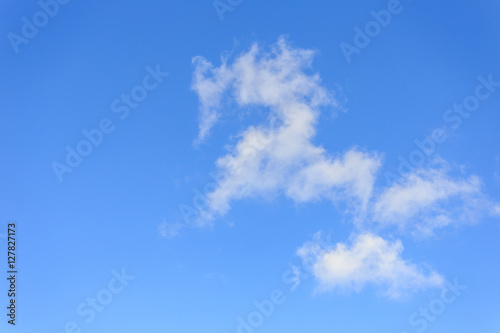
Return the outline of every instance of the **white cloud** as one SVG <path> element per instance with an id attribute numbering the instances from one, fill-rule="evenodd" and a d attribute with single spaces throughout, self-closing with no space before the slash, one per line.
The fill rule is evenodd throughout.
<path id="1" fill-rule="evenodd" d="M 319 290 L 323 291 L 338 290 L 350 290 L 358 292 L 366 286 L 371 285 L 381 288 L 386 296 L 393 299 L 401 297 L 418 290 L 441 286 L 444 280 L 440 275 L 433 271 L 426 272 L 421 268 L 401 258 L 403 247 L 401 241 L 397 240 L 392 243 L 372 234 L 366 233 L 356 236 L 351 245 L 338 243 L 333 247 L 323 243 L 320 239 L 320 235 L 316 235 L 314 240 L 303 245 L 297 252 L 307 266 L 311 267 L 311 272 L 319 283 Z"/>
<path id="2" fill-rule="evenodd" d="M 477 176 L 453 178 L 448 175 L 446 162 L 442 162 L 440 168 L 430 167 L 420 169 L 387 188 L 374 189 L 375 180 L 382 163 L 380 154 L 352 147 L 342 153 L 330 154 L 322 147 L 313 143 L 321 107 L 328 107 L 337 110 L 341 108 L 333 93 L 324 87 L 318 74 L 309 74 L 314 55 L 314 51 L 294 48 L 281 37 L 269 52 L 254 44 L 250 50 L 233 59 L 223 58 L 220 66 L 216 67 L 202 57 L 195 57 L 192 89 L 198 94 L 200 105 L 198 143 L 207 139 L 212 128 L 223 115 L 228 106 L 240 109 L 265 111 L 268 117 L 258 125 L 249 126 L 240 133 L 234 146 L 216 162 L 217 171 L 223 176 L 206 196 L 206 208 L 201 208 L 199 226 L 229 212 L 232 201 L 247 198 L 258 198 L 279 195 L 286 197 L 299 204 L 323 199 L 346 203 L 352 218 L 361 232 L 350 245 L 339 243 L 333 247 L 316 239 L 303 245 L 297 253 L 309 264 L 322 290 L 343 289 L 358 291 L 368 285 L 378 286 L 392 299 L 417 290 L 440 286 L 444 279 L 434 271 L 428 271 L 401 258 L 403 247 L 401 241 L 390 242 L 370 233 L 362 233 L 366 226 L 374 222 L 381 227 L 396 226 L 420 235 L 431 235 L 434 229 L 457 223 L 473 223 L 486 214 L 500 215 L 500 205 L 496 205 L 483 194 L 481 182 Z M 164 236 L 175 235 L 179 226 L 165 226 L 160 230 Z M 295 280 L 295 289 L 301 280 Z"/>
<path id="3" fill-rule="evenodd" d="M 477 222 L 485 214 L 497 215 L 497 207 L 483 194 L 481 180 L 476 176 L 471 176 L 467 178 L 453 179 L 448 175 L 446 166 L 438 169 L 421 169 L 416 171 L 390 187 L 383 190 L 375 200 L 373 206 L 373 219 L 383 225 L 397 225 L 403 229 L 408 228 L 422 235 L 431 235 L 434 229 L 453 224 L 469 224 Z"/>
<path id="4" fill-rule="evenodd" d="M 226 59 L 218 69 L 199 56 L 194 61 L 196 66 L 193 87 L 200 97 L 200 127 L 199 140 L 204 139 L 220 115 L 221 100 L 227 90 L 239 107 L 251 106 L 264 108 L 270 113 L 267 121 L 259 126 L 252 126 L 243 131 L 238 142 L 228 154 L 218 159 L 216 167 L 227 176 L 214 191 L 207 195 L 208 208 L 202 215 L 209 220 L 218 215 L 224 215 L 230 208 L 230 201 L 244 198 L 283 194 L 297 202 L 305 202 L 323 198 L 347 200 L 364 208 L 371 196 L 375 175 L 380 166 L 380 157 L 374 153 L 367 153 L 354 148 L 341 155 L 330 157 L 323 148 L 312 143 L 321 106 L 337 107 L 338 103 L 331 93 L 322 86 L 319 75 L 306 73 L 312 62 L 314 51 L 293 48 L 281 37 L 270 52 L 264 52 L 256 45 L 229 64 Z"/>

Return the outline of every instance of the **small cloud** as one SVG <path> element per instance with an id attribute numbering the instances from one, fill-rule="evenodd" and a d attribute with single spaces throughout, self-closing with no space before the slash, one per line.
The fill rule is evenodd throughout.
<path id="1" fill-rule="evenodd" d="M 440 287 L 445 279 L 434 271 L 426 272 L 421 268 L 405 260 L 401 256 L 404 247 L 399 239 L 393 242 L 387 241 L 378 236 L 368 233 L 364 233 L 354 237 L 352 244 L 338 243 L 334 246 L 325 245 L 317 236 L 312 241 L 305 244 L 296 253 L 301 257 L 305 264 L 311 267 L 311 272 L 319 283 L 318 291 L 347 290 L 358 292 L 368 285 L 372 285 L 381 288 L 384 295 L 392 299 L 397 299 L 416 291 L 433 287 Z"/>
<path id="2" fill-rule="evenodd" d="M 206 281 L 215 282 L 226 283 L 226 277 L 224 274 L 215 272 L 211 272 L 204 275 L 204 279 L 208 280 Z"/>
<path id="3" fill-rule="evenodd" d="M 168 223 L 164 220 L 159 226 L 158 229 L 161 236 L 167 238 L 173 238 L 179 235 L 179 230 L 183 228 L 183 224 L 179 223 Z"/>

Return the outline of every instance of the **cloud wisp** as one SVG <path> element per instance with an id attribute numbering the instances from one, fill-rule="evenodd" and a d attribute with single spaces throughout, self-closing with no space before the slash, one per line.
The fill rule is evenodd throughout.
<path id="1" fill-rule="evenodd" d="M 434 230 L 450 225 L 473 224 L 477 222 L 483 217 L 489 215 L 493 216 L 498 215 L 499 205 L 490 200 L 483 192 L 483 185 L 479 177 L 472 175 L 468 177 L 452 178 L 448 173 L 448 166 L 442 161 L 442 166 L 437 168 L 419 169 L 388 187 L 384 188 L 374 200 L 372 207 L 372 219 L 383 226 L 395 226 L 419 236 L 429 236 L 433 234 Z"/>

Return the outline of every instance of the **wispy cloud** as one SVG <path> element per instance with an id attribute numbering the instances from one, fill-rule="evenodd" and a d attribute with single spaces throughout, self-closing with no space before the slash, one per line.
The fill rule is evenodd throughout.
<path id="1" fill-rule="evenodd" d="M 271 108 L 270 112 L 277 114 L 284 121 L 296 116 L 303 116 L 306 123 L 302 131 L 309 130 L 317 115 L 316 108 L 321 105 L 336 105 L 337 103 L 332 94 L 321 85 L 321 81 L 318 74 L 309 75 L 304 71 L 311 67 L 314 54 L 313 50 L 307 50 L 291 47 L 282 36 L 270 51 L 264 51 L 258 44 L 254 44 L 249 51 L 238 56 L 232 63 L 228 63 L 229 59 L 223 58 L 220 67 L 215 67 L 203 57 L 199 56 L 192 59 L 195 66 L 192 88 L 198 95 L 200 100 L 200 126 L 199 139 L 204 140 L 220 115 L 220 107 L 222 98 L 229 92 L 231 98 L 236 100 L 239 107 L 253 105 Z"/>
<path id="2" fill-rule="evenodd" d="M 453 224 L 473 224 L 486 215 L 496 215 L 498 208 L 483 192 L 483 186 L 480 178 L 474 175 L 467 177 L 452 178 L 448 173 L 448 166 L 445 164 L 438 168 L 419 169 L 389 187 L 384 189 L 379 196 L 375 198 L 373 206 L 373 219 L 385 226 L 396 225 L 403 229 L 407 229 L 420 235 L 431 235 L 434 229 Z"/>
<path id="3" fill-rule="evenodd" d="M 264 52 L 257 44 L 230 63 L 224 59 L 221 66 L 216 68 L 201 57 L 195 58 L 195 71 L 193 87 L 200 97 L 200 125 L 199 140 L 204 139 L 220 115 L 219 109 L 224 92 L 228 91 L 239 107 L 250 106 L 263 108 L 269 112 L 268 121 L 258 126 L 250 126 L 240 134 L 240 139 L 228 154 L 218 159 L 217 166 L 226 176 L 214 191 L 207 195 L 208 209 L 201 215 L 208 220 L 226 213 L 230 208 L 230 201 L 242 198 L 282 194 L 298 202 L 305 202 L 322 198 L 350 200 L 365 206 L 370 198 L 376 173 L 381 163 L 377 153 L 369 153 L 353 148 L 341 155 L 330 156 L 323 148 L 312 143 L 321 106 L 336 108 L 338 104 L 332 92 L 323 87 L 318 74 L 307 74 L 306 69 L 310 68 L 314 54 L 311 50 L 293 48 L 281 37 L 270 52 Z"/>
<path id="4" fill-rule="evenodd" d="M 167 238 L 171 238 L 175 237 L 179 235 L 179 231 L 184 227 L 181 223 L 169 223 L 164 220 L 158 227 L 159 232 L 161 236 Z"/>
<path id="5" fill-rule="evenodd" d="M 432 270 L 427 272 L 422 268 L 402 258 L 403 246 L 400 240 L 390 242 L 378 236 L 366 232 L 355 237 L 351 244 L 339 243 L 332 247 L 320 240 L 321 235 L 317 234 L 313 240 L 303 245 L 297 253 L 307 265 L 311 267 L 311 271 L 318 282 L 320 291 L 343 290 L 358 292 L 368 285 L 372 285 L 381 289 L 384 294 L 390 298 L 399 298 L 415 291 L 428 288 L 441 286 L 444 280 L 441 276 Z"/>

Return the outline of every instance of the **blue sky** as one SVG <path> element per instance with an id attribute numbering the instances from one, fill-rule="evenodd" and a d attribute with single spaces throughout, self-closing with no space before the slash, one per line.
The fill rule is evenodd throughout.
<path id="1" fill-rule="evenodd" d="M 0 326 L 20 332 L 317 332 L 498 332 L 500 303 L 499 277 L 500 147 L 497 143 L 500 120 L 499 3 L 495 1 L 360 1 L 205 1 L 186 2 L 34 1 L 18 2 L 7 0 L 0 5 L 1 52 L 0 147 L 2 154 L 0 221 L 18 223 L 18 315 L 15 329 L 4 319 Z"/>

